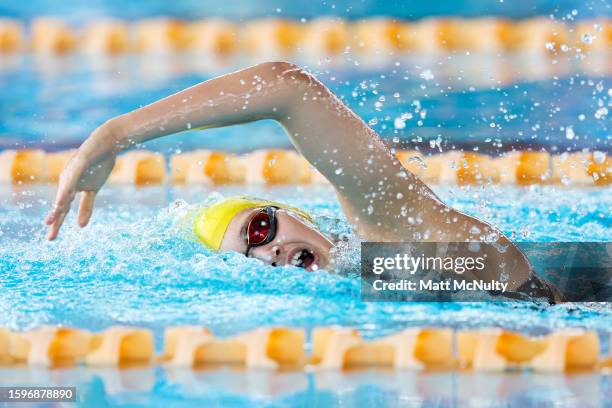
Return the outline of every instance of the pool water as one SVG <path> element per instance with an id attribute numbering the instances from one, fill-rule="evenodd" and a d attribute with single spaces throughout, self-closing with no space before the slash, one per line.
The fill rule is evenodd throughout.
<path id="1" fill-rule="evenodd" d="M 550 307 L 528 303 L 363 303 L 359 296 L 358 264 L 345 262 L 343 274 L 309 273 L 294 267 L 272 267 L 238 254 L 211 254 L 189 239 L 189 234 L 178 228 L 185 203 L 200 203 L 212 194 L 230 195 L 240 192 L 278 199 L 312 211 L 324 228 L 342 234 L 350 230 L 330 187 L 238 187 L 210 188 L 198 186 L 182 187 L 107 187 L 102 190 L 91 226 L 82 230 L 75 226 L 74 213 L 68 219 L 58 242 L 45 242 L 42 220 L 55 191 L 49 186 L 5 187 L 0 192 L 0 300 L 0 325 L 19 331 L 44 324 L 59 324 L 97 331 L 117 323 L 152 328 L 159 348 L 164 326 L 188 324 L 204 325 L 220 336 L 230 335 L 264 325 L 288 325 L 309 329 L 322 325 L 348 325 L 359 329 L 368 339 L 410 326 L 438 325 L 462 328 L 497 326 L 538 334 L 563 327 L 583 327 L 599 331 L 603 340 L 609 337 L 612 319 L 611 303 L 562 304 Z M 569 375 L 436 373 L 362 371 L 349 373 L 291 373 L 249 372 L 226 369 L 213 371 L 169 370 L 150 368 L 125 370 L 84 368 L 49 370 L 19 368 L 0 370 L 0 384 L 77 384 L 80 406 L 98 406 L 103 403 L 122 406 L 183 404 L 237 406 L 353 406 L 361 404 L 403 406 L 449 406 L 478 403 L 488 406 L 520 406 L 570 401 L 567 406 L 603 406 L 612 392 L 611 377 L 588 374 Z M 504 232 L 520 241 L 608 241 L 612 224 L 610 188 L 587 189 L 552 187 L 440 187 L 435 190 L 451 205 L 498 225 Z M 342 259 L 359 259 L 358 246 L 345 247 Z"/>
<path id="2" fill-rule="evenodd" d="M 81 230 L 75 226 L 74 213 L 69 216 L 57 242 L 45 242 L 42 220 L 54 197 L 54 186 L 0 186 L 0 325 L 19 331 L 46 324 L 59 324 L 97 331 L 118 323 L 151 328 L 160 347 L 164 326 L 188 324 L 204 325 L 222 337 L 266 325 L 286 325 L 306 328 L 338 324 L 357 328 L 369 339 L 411 326 L 435 325 L 462 328 L 497 326 L 538 334 L 566 327 L 584 327 L 601 333 L 605 353 L 612 325 L 612 304 L 606 303 L 563 304 L 550 307 L 528 303 L 365 303 L 360 300 L 359 245 L 353 236 L 339 252 L 342 273 L 309 273 L 294 267 L 274 268 L 238 254 L 210 254 L 179 227 L 183 207 L 204 201 L 212 194 L 251 194 L 292 204 L 312 212 L 325 231 L 352 236 L 332 189 L 325 186 L 281 187 L 232 186 L 215 188 L 199 186 L 142 188 L 107 186 L 101 191 L 91 226 Z M 610 152 L 609 109 L 612 94 L 609 74 L 572 53 L 554 58 L 462 55 L 390 58 L 344 56 L 342 61 L 310 61 L 306 64 L 394 147 L 435 151 L 462 148 L 495 154 L 514 148 L 545 148 L 551 152 L 588 149 Z M 153 404 L 161 407 L 179 405 L 364 406 L 523 406 L 527 404 L 581 406 L 601 406 L 612 399 L 610 377 L 595 375 L 560 375 L 385 372 L 329 373 L 276 373 L 223 370 L 211 372 L 169 371 L 158 367 L 138 370 L 68 369 L 60 370 L 0 369 L 0 383 L 78 384 L 82 406 Z M 0 149 L 30 147 L 58 150 L 78 146 L 85 136 L 105 120 L 222 73 L 248 65 L 255 61 L 211 61 L 185 56 L 95 60 L 72 57 L 48 60 L 25 56 L 0 60 Z M 609 241 L 612 229 L 612 189 L 553 186 L 513 187 L 509 186 L 433 187 L 449 205 L 495 224 L 515 241 Z M 169 154 L 198 147 L 241 152 L 264 147 L 290 146 L 278 125 L 266 121 L 250 125 L 184 134 L 147 143 L 146 148 Z"/>
<path id="3" fill-rule="evenodd" d="M 435 151 L 464 148 L 494 154 L 517 148 L 546 148 L 550 153 L 584 149 L 610 151 L 611 141 L 608 112 L 612 104 L 612 84 L 605 54 L 583 57 L 574 53 L 552 57 L 539 54 L 529 55 L 449 54 L 445 56 L 426 55 L 394 56 L 377 55 L 368 57 L 349 54 L 333 60 L 314 61 L 297 57 L 295 61 L 313 72 L 388 142 L 393 147 Z M 48 59 L 28 55 L 0 58 L 0 89 L 8 90 L 0 93 L 0 148 L 39 147 L 49 150 L 77 147 L 90 132 L 110 118 L 127 112 L 210 78 L 251 65 L 266 58 L 219 60 L 187 55 L 132 57 L 98 59 L 75 56 Z M 192 131 L 146 143 L 146 148 L 169 154 L 177 151 L 204 148 L 243 152 L 266 147 L 290 147 L 290 143 L 280 126 L 270 120 L 257 123 L 203 131 Z"/>
<path id="4" fill-rule="evenodd" d="M 226 368 L 207 371 L 195 371 L 188 369 L 164 369 L 159 368 L 111 369 L 87 369 L 83 368 L 51 370 L 29 369 L 0 369 L 0 383 L 55 384 L 59 386 L 77 386 L 78 405 L 83 407 L 138 406 L 167 407 L 171 406 L 268 407 L 448 407 L 467 406 L 521 408 L 530 406 L 593 407 L 609 407 L 612 396 L 612 377 L 585 373 L 569 375 L 514 373 L 427 373 L 404 371 L 363 370 L 350 372 L 318 372 L 312 373 L 296 372 L 244 371 Z"/>
<path id="5" fill-rule="evenodd" d="M 51 187 L 5 190 L 0 207 L 0 290 L 7 295 L 0 298 L 0 325 L 21 330 L 43 324 L 62 324 L 96 330 L 115 324 L 141 325 L 153 329 L 159 336 L 164 326 L 180 324 L 201 324 L 221 335 L 232 334 L 264 325 L 286 325 L 307 327 L 330 324 L 350 325 L 362 330 L 366 337 L 378 336 L 406 326 L 431 324 L 470 327 L 497 325 L 536 333 L 569 326 L 585 327 L 608 332 L 612 318 L 611 304 L 567 304 L 548 308 L 525 304 L 468 304 L 364 303 L 360 301 L 360 282 L 358 277 L 359 245 L 349 243 L 341 252 L 343 274 L 309 273 L 294 267 L 275 268 L 234 253 L 215 254 L 206 251 L 177 226 L 181 224 L 176 199 L 194 203 L 203 202 L 213 190 L 198 186 L 176 188 L 164 187 L 138 189 L 114 187 L 103 189 L 91 226 L 82 230 L 75 226 L 74 214 L 68 219 L 59 241 L 44 242 L 42 220 L 54 193 Z M 450 205 L 491 222 L 517 241 L 606 241 L 610 239 L 612 196 L 610 189 L 576 189 L 552 187 L 521 188 L 505 187 L 439 187 L 438 191 Z M 287 202 L 312 211 L 325 230 L 342 233 L 351 231 L 330 187 L 254 188 L 225 187 L 214 192 L 227 195 L 244 192 Z"/>
<path id="6" fill-rule="evenodd" d="M 36 0 L 26 3 L 5 2 L 0 4 L 0 15 L 25 19 L 43 15 L 62 15 L 76 24 L 103 16 L 132 19 L 166 16 L 185 19 L 194 19 L 220 17 L 235 20 L 281 16 L 297 19 L 304 18 L 310 19 L 324 15 L 337 15 L 349 18 L 363 18 L 375 15 L 389 15 L 409 20 L 435 16 L 446 16 L 450 15 L 472 17 L 479 17 L 483 15 L 495 15 L 510 18 L 527 18 L 536 15 L 553 15 L 558 18 L 580 19 L 610 14 L 609 5 L 603 0 L 593 0 L 586 2 L 575 0 L 536 0 L 528 3 L 516 2 L 492 2 L 485 0 L 475 0 L 459 3 L 448 1 L 432 3 L 425 2 L 421 3 L 391 2 L 379 0 L 367 0 L 356 2 L 349 0 L 339 0 L 332 2 L 297 2 L 290 0 L 270 0 L 263 4 L 247 0 L 237 0 L 224 4 L 214 0 L 176 0 L 170 3 L 163 0 L 149 0 L 145 3 L 128 3 L 118 0 L 93 0 L 85 5 L 79 2 L 69 3 L 60 3 L 50 0 Z"/>

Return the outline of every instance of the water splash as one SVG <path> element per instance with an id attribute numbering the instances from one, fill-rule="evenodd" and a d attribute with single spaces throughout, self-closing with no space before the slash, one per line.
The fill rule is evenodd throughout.
<path id="1" fill-rule="evenodd" d="M 91 225 L 85 229 L 76 228 L 74 215 L 70 216 L 59 240 L 50 244 L 43 240 L 44 229 L 41 220 L 52 192 L 42 191 L 27 194 L 3 194 L 0 204 L 0 290 L 7 295 L 0 298 L 0 326 L 23 329 L 43 324 L 62 324 L 98 330 L 113 324 L 133 324 L 152 328 L 159 336 L 164 326 L 179 324 L 202 324 L 221 334 L 230 334 L 262 325 L 293 325 L 305 327 L 332 324 L 350 325 L 363 329 L 367 336 L 376 336 L 410 325 L 444 325 L 470 327 L 497 325 L 534 332 L 569 326 L 584 326 L 608 331 L 612 310 L 609 306 L 565 305 L 547 308 L 540 305 L 481 303 L 477 304 L 365 303 L 360 301 L 359 260 L 359 242 L 351 232 L 331 189 L 303 187 L 252 191 L 258 195 L 297 205 L 312 213 L 323 230 L 339 240 L 336 273 L 310 273 L 295 267 L 275 268 L 235 253 L 214 253 L 206 250 L 184 232 L 185 217 L 210 193 L 201 189 L 104 189 Z M 507 187 L 492 186 L 483 192 L 478 187 L 462 189 L 437 189 L 440 196 L 459 209 L 481 217 L 499 226 L 510 236 L 526 223 L 530 224 L 530 239 L 541 241 L 564 240 L 607 240 L 611 224 L 609 190 L 579 190 L 545 186 L 534 191 Z M 222 193 L 233 194 L 232 187 Z M 473 198 L 477 190 L 481 199 Z"/>

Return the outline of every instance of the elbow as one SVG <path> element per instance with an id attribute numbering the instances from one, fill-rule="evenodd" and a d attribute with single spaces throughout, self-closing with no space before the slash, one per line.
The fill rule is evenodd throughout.
<path id="1" fill-rule="evenodd" d="M 286 73 L 295 72 L 299 72 L 303 69 L 298 65 L 291 62 L 283 61 L 269 61 L 259 64 L 262 69 L 267 70 L 272 72 L 276 75 L 283 75 Z"/>
<path id="2" fill-rule="evenodd" d="M 290 62 L 278 61 L 274 61 L 261 64 L 265 70 L 271 74 L 270 76 L 277 81 L 276 89 L 283 102 L 282 109 L 278 109 L 277 113 L 281 113 L 288 114 L 297 107 L 303 107 L 303 102 L 308 99 L 313 100 L 329 95 L 329 90 L 313 75 L 298 65 Z"/>
<path id="3" fill-rule="evenodd" d="M 272 61 L 261 64 L 264 69 L 270 71 L 275 77 L 280 78 L 291 83 L 294 86 L 298 85 L 298 88 L 302 88 L 303 85 L 312 86 L 319 83 L 315 76 L 296 64 L 291 62 L 281 61 Z"/>

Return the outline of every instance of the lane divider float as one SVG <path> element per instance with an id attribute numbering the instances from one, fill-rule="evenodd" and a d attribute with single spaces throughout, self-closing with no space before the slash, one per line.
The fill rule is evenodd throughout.
<path id="1" fill-rule="evenodd" d="M 0 54 L 31 51 L 38 54 L 61 55 L 80 51 L 89 54 L 114 55 L 133 52 L 140 53 L 195 52 L 221 56 L 240 52 L 255 55 L 288 56 L 301 53 L 323 56 L 331 56 L 353 51 L 363 54 L 440 53 L 459 51 L 494 52 L 564 53 L 573 48 L 582 52 L 608 52 L 612 41 L 612 20 L 605 17 L 568 23 L 564 23 L 542 16 L 521 20 L 510 20 L 492 17 L 474 18 L 428 18 L 417 21 L 409 21 L 380 17 L 352 21 L 339 18 L 319 17 L 305 22 L 282 18 L 268 18 L 248 21 L 242 24 L 215 18 L 187 21 L 164 17 L 158 17 L 131 22 L 106 18 L 75 27 L 56 17 L 39 17 L 26 24 L 16 19 L 0 18 Z"/>
<path id="2" fill-rule="evenodd" d="M 612 181 L 612 159 L 603 151 L 568 152 L 554 155 L 543 151 L 512 151 L 496 157 L 469 151 L 451 151 L 427 156 L 418 151 L 397 151 L 396 157 L 404 167 L 428 183 L 435 184 L 476 185 L 488 184 L 535 185 L 563 185 L 608 186 Z M 293 150 L 275 149 L 260 149 L 244 155 L 208 150 L 197 150 L 172 155 L 169 160 L 171 169 L 167 170 L 167 160 L 163 154 L 142 150 L 134 150 L 118 156 L 109 180 L 109 184 L 148 185 L 158 185 L 164 183 L 218 185 L 232 184 L 279 185 L 306 184 L 328 184 L 327 179 L 310 165 L 303 157 Z M 49 153 L 34 149 L 8 150 L 0 152 L 0 182 L 16 184 L 43 183 L 56 183 L 63 169 L 74 154 L 74 150 Z"/>
<path id="3" fill-rule="evenodd" d="M 539 372 L 606 371 L 611 369 L 612 355 L 605 357 L 600 355 L 600 341 L 597 333 L 581 329 L 561 329 L 542 336 L 535 337 L 499 328 L 486 328 L 475 330 L 455 330 L 437 327 L 407 328 L 386 336 L 371 340 L 364 340 L 358 330 L 348 327 L 331 326 L 313 328 L 308 344 L 306 331 L 300 328 L 280 327 L 264 327 L 226 338 L 218 338 L 206 328 L 198 326 L 177 326 L 165 328 L 163 351 L 156 355 L 153 333 L 143 327 L 113 326 L 99 333 L 68 327 L 45 326 L 23 332 L 15 332 L 0 327 L 0 363 L 5 366 L 20 365 L 50 367 L 78 365 L 116 367 L 162 365 L 166 367 L 191 368 L 212 367 L 222 365 L 242 366 L 248 369 L 330 371 L 375 368 L 406 369 L 422 371 L 459 370 L 494 372 L 525 370 Z"/>

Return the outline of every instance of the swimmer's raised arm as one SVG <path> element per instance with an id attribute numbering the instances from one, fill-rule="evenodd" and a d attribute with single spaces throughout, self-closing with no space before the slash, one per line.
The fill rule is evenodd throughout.
<path id="1" fill-rule="evenodd" d="M 384 200 L 376 195 L 382 185 L 386 190 L 394 181 L 379 184 L 387 173 L 400 173 L 405 177 L 414 178 L 405 172 L 371 129 L 314 77 L 292 64 L 283 62 L 269 62 L 207 81 L 129 113 L 111 119 L 94 131 L 81 147 L 62 175 L 54 208 L 45 221 L 50 225 L 48 239 L 54 239 L 76 193 L 83 190 L 78 220 L 81 226 L 86 225 L 91 215 L 95 194 L 104 183 L 113 167 L 116 154 L 122 150 L 144 141 L 194 128 L 210 128 L 265 119 L 275 119 L 286 128 L 296 148 L 331 181 L 339 193 L 344 206 L 363 209 L 365 217 L 352 217 L 363 223 L 380 210 L 368 211 L 370 204 Z"/>
<path id="2" fill-rule="evenodd" d="M 54 208 L 47 218 L 49 240 L 55 238 L 77 192 L 83 191 L 78 218 L 80 226 L 86 225 L 90 218 L 96 193 L 106 181 L 118 152 L 145 141 L 194 128 L 211 128 L 266 119 L 275 119 L 285 128 L 297 150 L 330 181 L 336 190 L 343 208 L 358 234 L 369 240 L 390 241 L 476 241 L 496 234 L 502 243 L 510 245 L 513 259 L 525 263 L 525 277 L 529 270 L 527 261 L 502 234 L 487 224 L 452 209 L 443 204 L 427 186 L 403 167 L 372 129 L 316 78 L 293 64 L 282 62 L 269 62 L 209 80 L 129 113 L 113 118 L 95 130 L 80 148 L 62 175 Z"/>
<path id="3" fill-rule="evenodd" d="M 435 199 L 430 190 L 402 167 L 384 145 L 376 133 L 314 77 L 293 64 L 282 62 L 269 62 L 207 81 L 129 113 L 113 118 L 95 130 L 83 144 L 62 176 L 54 209 L 46 219 L 50 227 L 48 237 L 54 239 L 76 191 L 84 191 L 79 212 L 79 225 L 86 225 L 91 215 L 95 194 L 106 180 L 113 166 L 116 154 L 129 147 L 148 140 L 194 128 L 225 126 L 264 119 L 275 119 L 285 127 L 297 149 L 336 187 L 343 205 L 357 228 L 371 234 L 388 224 L 383 223 L 390 213 L 398 214 L 406 205 L 390 208 L 388 204 L 408 200 L 410 207 L 421 204 L 409 197 Z M 376 228 L 359 228 L 372 219 L 377 219 Z M 413 190 L 405 191 L 406 181 L 412 184 Z M 397 200 L 401 194 L 407 200 Z"/>

